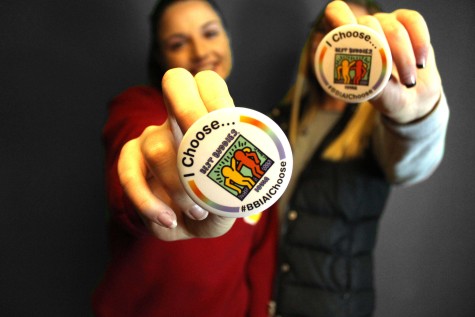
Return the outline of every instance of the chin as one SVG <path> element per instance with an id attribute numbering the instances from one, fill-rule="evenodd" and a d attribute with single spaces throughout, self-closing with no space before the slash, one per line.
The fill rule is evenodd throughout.
<path id="1" fill-rule="evenodd" d="M 224 79 L 225 79 L 229 76 L 230 72 L 230 69 L 225 69 L 221 67 L 215 67 L 217 68 L 213 69 L 218 75 Z"/>

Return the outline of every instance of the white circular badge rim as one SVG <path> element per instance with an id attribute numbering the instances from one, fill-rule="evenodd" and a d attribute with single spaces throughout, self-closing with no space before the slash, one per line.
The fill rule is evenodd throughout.
<path id="1" fill-rule="evenodd" d="M 234 107 L 215 110 L 202 117 L 190 127 L 183 137 L 177 152 L 177 163 L 180 179 L 188 195 L 201 207 L 217 215 L 234 218 L 246 217 L 263 211 L 273 205 L 284 192 L 290 180 L 293 167 L 293 158 L 291 148 L 286 135 L 274 121 L 265 115 L 255 110 L 242 107 Z M 242 144 L 247 144 L 249 148 L 258 149 L 260 155 L 266 158 L 266 163 L 271 164 L 268 170 L 255 182 L 251 189 L 240 188 L 248 191 L 245 197 L 241 201 L 237 192 L 224 185 L 222 179 L 212 180 L 207 174 L 218 175 L 219 168 L 231 162 L 224 160 L 234 154 Z M 222 144 L 223 152 L 217 153 Z M 248 181 L 248 187 L 253 182 Z"/>
<path id="2" fill-rule="evenodd" d="M 385 38 L 375 30 L 365 25 L 353 24 L 347 24 L 334 29 L 324 36 L 317 49 L 314 59 L 314 66 L 317 79 L 324 90 L 330 95 L 334 97 L 350 103 L 359 103 L 373 98 L 383 90 L 390 78 L 392 69 L 392 58 L 389 46 Z M 357 38 L 345 39 L 345 41 L 357 41 L 363 44 L 365 48 L 370 47 L 380 54 L 372 54 L 372 57 L 377 57 L 372 62 L 370 78 L 368 85 L 369 89 L 362 90 L 356 85 L 345 85 L 352 88 L 347 91 L 340 89 L 346 84 L 334 83 L 335 52 L 336 48 L 332 44 L 332 36 L 339 32 L 347 32 L 348 30 L 362 32 L 371 36 L 371 40 L 367 41 L 362 38 Z M 357 44 L 350 44 L 357 48 L 362 48 Z M 376 75 L 377 79 L 373 79 Z"/>

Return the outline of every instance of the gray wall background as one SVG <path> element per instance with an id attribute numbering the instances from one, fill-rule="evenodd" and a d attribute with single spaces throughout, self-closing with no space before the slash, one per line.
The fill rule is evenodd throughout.
<path id="1" fill-rule="evenodd" d="M 148 41 L 147 17 L 154 1 L 90 1 L 52 1 L 1 0 L 0 8 L 0 315 L 5 316 L 90 316 L 90 295 L 102 273 L 107 260 L 106 209 L 103 180 L 101 130 L 106 117 L 105 106 L 109 99 L 128 86 L 146 82 L 145 65 Z M 428 20 L 446 92 L 451 106 L 451 118 L 444 161 L 432 178 L 416 186 L 394 190 L 381 224 L 376 254 L 377 317 L 424 316 L 473 316 L 475 312 L 475 210 L 475 191 L 472 182 L 475 178 L 474 102 L 475 80 L 473 61 L 475 30 L 475 4 L 470 0 L 450 1 L 434 0 L 382 2 L 387 10 L 404 7 L 419 10 Z M 234 72 L 228 83 L 237 104 L 266 111 L 278 101 L 292 81 L 298 56 L 311 22 L 323 6 L 323 1 L 300 0 L 292 1 L 232 1 L 219 0 L 230 25 L 235 56 Z"/>

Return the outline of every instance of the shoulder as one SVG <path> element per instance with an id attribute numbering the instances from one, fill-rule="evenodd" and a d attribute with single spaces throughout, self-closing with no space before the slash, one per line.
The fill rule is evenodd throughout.
<path id="1" fill-rule="evenodd" d="M 154 87 L 150 86 L 143 85 L 139 85 L 130 87 L 123 91 L 113 98 L 112 102 L 117 101 L 138 100 L 142 99 L 147 100 L 163 103 L 162 93 Z"/>
<path id="2" fill-rule="evenodd" d="M 132 116 L 137 117 L 154 115 L 152 116 L 156 118 L 161 118 L 160 122 L 155 122 L 155 124 L 159 124 L 167 117 L 166 113 L 166 109 L 161 92 L 152 86 L 133 86 L 123 91 L 112 99 L 108 105 L 110 117 L 118 116 L 120 117 L 124 116 L 128 117 Z"/>

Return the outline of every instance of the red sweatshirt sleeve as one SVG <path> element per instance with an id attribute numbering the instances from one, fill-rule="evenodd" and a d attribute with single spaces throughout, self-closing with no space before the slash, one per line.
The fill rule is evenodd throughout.
<path id="1" fill-rule="evenodd" d="M 105 152 L 106 185 L 108 204 L 113 218 L 130 232 L 136 235 L 145 233 L 146 229 L 124 192 L 120 184 L 117 171 L 117 163 L 120 152 L 124 144 L 130 140 L 139 137 L 145 128 L 152 125 L 160 125 L 166 120 L 167 114 L 161 93 L 157 90 L 151 87 L 143 86 L 137 86 L 128 89 L 116 97 L 109 103 L 108 110 L 108 118 L 103 130 L 103 140 Z"/>

